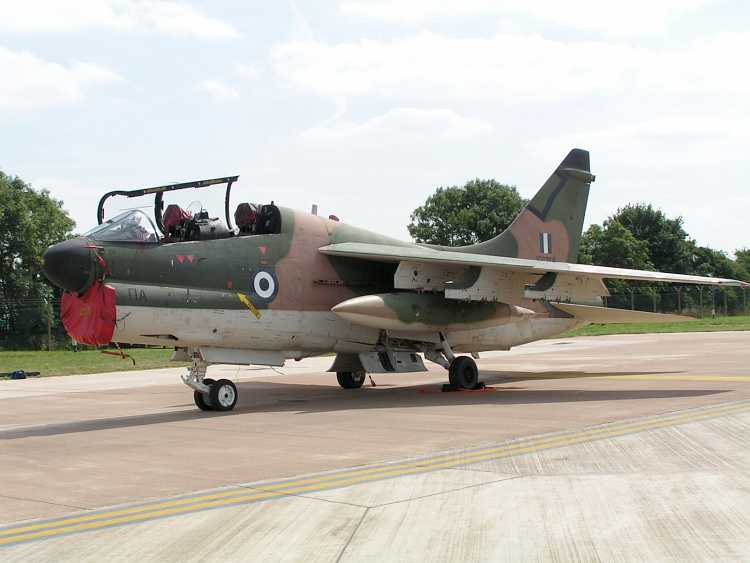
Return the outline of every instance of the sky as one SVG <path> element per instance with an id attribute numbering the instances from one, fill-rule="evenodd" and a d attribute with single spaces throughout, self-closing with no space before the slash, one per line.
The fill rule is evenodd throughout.
<path id="1" fill-rule="evenodd" d="M 439 186 L 456 185 L 478 176 L 517 186 L 524 197 L 531 197 L 572 147 L 589 149 L 594 175 L 586 221 L 599 223 L 628 202 L 647 202 L 684 219 L 685 228 L 699 243 L 729 252 L 750 245 L 747 232 L 750 131 L 750 4 L 739 0 L 568 0 L 504 1 L 354 0 L 257 2 L 146 0 L 0 0 L 0 169 L 60 198 L 82 232 L 94 226 L 97 200 L 106 191 L 239 174 L 232 201 L 270 202 L 307 211 L 316 202 L 322 215 L 335 214 L 346 222 L 407 240 L 409 214 Z M 222 193 L 194 190 L 166 200 L 185 205 L 197 200 L 214 215 L 223 215 Z M 107 216 L 134 205 L 151 206 L 151 200 L 121 200 L 108 204 Z"/>

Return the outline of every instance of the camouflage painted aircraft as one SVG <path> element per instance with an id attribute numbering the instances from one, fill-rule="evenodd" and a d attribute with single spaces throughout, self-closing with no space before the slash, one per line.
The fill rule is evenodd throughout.
<path id="1" fill-rule="evenodd" d="M 423 357 L 448 369 L 449 389 L 481 386 L 475 358 L 481 351 L 500 350 L 552 336 L 589 322 L 644 322 L 686 318 L 602 307 L 602 298 L 608 295 L 603 278 L 727 286 L 748 285 L 734 280 L 576 264 L 590 186 L 593 181 L 587 151 L 575 149 L 570 152 L 508 229 L 489 241 L 469 246 L 446 248 L 399 241 L 316 215 L 270 205 L 241 204 L 234 214 L 236 229 L 230 221 L 229 196 L 234 177 L 105 194 L 98 207 L 99 226 L 81 237 L 52 246 L 44 254 L 44 272 L 50 280 L 64 290 L 62 318 L 71 337 L 90 344 L 121 343 L 174 346 L 174 359 L 193 361 L 183 381 L 194 390 L 195 404 L 203 410 L 232 410 L 238 399 L 237 389 L 231 381 L 205 378 L 209 364 L 282 366 L 286 360 L 336 353 L 331 369 L 343 389 L 361 388 L 367 373 L 425 372 Z M 164 213 L 163 194 L 174 190 L 203 187 L 226 183 L 225 224 L 203 212 L 193 215 L 171 204 Z M 143 212 L 133 209 L 104 222 L 103 204 L 112 194 L 133 197 L 155 193 L 155 225 Z"/>

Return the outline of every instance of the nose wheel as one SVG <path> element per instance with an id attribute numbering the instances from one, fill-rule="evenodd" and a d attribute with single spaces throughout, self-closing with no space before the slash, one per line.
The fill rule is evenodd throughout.
<path id="1" fill-rule="evenodd" d="M 204 411 L 231 411 L 235 406 L 238 399 L 238 392 L 236 386 L 232 381 L 225 379 L 221 379 L 217 381 L 207 378 L 202 381 L 208 388 L 208 392 L 206 393 L 194 389 L 194 401 L 197 407 Z"/>
<path id="2" fill-rule="evenodd" d="M 212 410 L 212 408 L 207 395 L 197 390 L 194 390 L 194 401 L 196 405 L 199 409 L 204 411 L 208 411 Z M 216 382 L 212 379 L 208 378 L 203 378 L 203 384 L 209 387 Z"/>
<path id="3" fill-rule="evenodd" d="M 238 391 L 235 384 L 227 379 L 221 379 L 217 381 L 204 377 L 208 364 L 196 354 L 193 358 L 193 364 L 188 370 L 188 374 L 182 376 L 183 382 L 194 390 L 194 402 L 199 409 L 205 411 L 230 411 L 235 407 L 238 399 Z"/>

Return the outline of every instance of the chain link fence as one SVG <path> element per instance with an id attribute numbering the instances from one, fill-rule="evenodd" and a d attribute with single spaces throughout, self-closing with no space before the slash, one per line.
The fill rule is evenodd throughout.
<path id="1" fill-rule="evenodd" d="M 69 348 L 72 343 L 60 321 L 60 300 L 57 296 L 48 299 L 40 298 L 16 298 L 0 297 L 0 349 L 51 349 Z"/>
<path id="2" fill-rule="evenodd" d="M 733 287 L 689 286 L 681 286 L 635 286 L 610 288 L 611 295 L 604 299 L 606 307 L 664 313 L 670 313 L 687 315 L 699 318 L 715 316 L 744 315 L 749 314 L 747 288 Z"/>

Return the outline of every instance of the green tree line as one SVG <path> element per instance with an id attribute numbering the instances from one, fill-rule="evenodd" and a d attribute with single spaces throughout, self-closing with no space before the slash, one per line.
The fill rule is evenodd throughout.
<path id="1" fill-rule="evenodd" d="M 592 224 L 582 235 L 578 262 L 606 266 L 720 277 L 750 281 L 750 248 L 738 248 L 733 259 L 722 251 L 699 245 L 685 230 L 682 217 L 672 218 L 648 203 L 632 203 L 619 209 L 601 224 Z M 473 179 L 462 186 L 440 187 L 420 206 L 412 212 L 408 231 L 417 242 L 450 246 L 470 244 L 494 237 L 506 229 L 526 204 L 514 186 L 502 184 L 494 180 Z M 676 288 L 669 284 L 649 284 L 606 280 L 616 306 L 628 306 L 635 301 L 634 295 L 651 295 L 641 306 L 655 304 L 659 310 L 671 311 L 697 309 L 700 300 L 709 311 L 717 298 L 722 308 L 723 295 L 718 299 L 712 290 L 706 289 L 704 295 L 694 288 Z M 727 292 L 727 311 L 740 312 L 744 307 L 744 296 L 740 291 Z"/>
<path id="2" fill-rule="evenodd" d="M 59 319 L 59 291 L 47 282 L 41 271 L 41 256 L 47 247 L 72 236 L 75 223 L 63 208 L 62 203 L 43 190 L 37 190 L 19 178 L 0 172 L 0 348 L 44 349 L 48 344 L 66 345 L 68 341 Z M 733 259 L 724 252 L 698 245 L 685 230 L 681 217 L 671 218 L 650 204 L 634 203 L 619 209 L 600 225 L 591 225 L 582 236 L 579 261 L 601 265 L 733 278 L 750 281 L 750 248 L 739 248 Z M 416 242 L 451 246 L 476 243 L 493 237 L 507 228 L 526 203 L 515 187 L 492 180 L 473 179 L 462 186 L 440 187 L 412 213 L 408 230 Z M 687 291 L 679 296 L 661 290 L 659 285 L 630 284 L 608 281 L 613 297 L 633 291 L 657 294 L 660 310 L 691 309 L 705 295 Z M 742 298 L 737 292 L 728 297 L 727 309 L 734 312 L 740 309 Z M 624 300 L 616 306 L 628 306 Z M 712 294 L 711 303 L 717 298 Z"/>
<path id="3" fill-rule="evenodd" d="M 75 226 L 74 222 L 62 207 L 62 202 L 52 198 L 48 192 L 35 190 L 19 178 L 9 176 L 0 171 L 0 348 L 28 348 L 37 349 L 48 345 L 50 341 L 66 341 L 64 330 L 59 320 L 59 291 L 48 283 L 41 271 L 41 257 L 46 248 L 71 236 Z"/>

